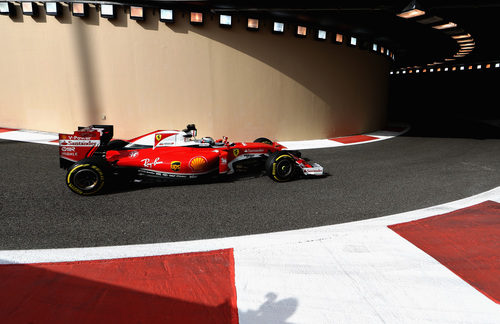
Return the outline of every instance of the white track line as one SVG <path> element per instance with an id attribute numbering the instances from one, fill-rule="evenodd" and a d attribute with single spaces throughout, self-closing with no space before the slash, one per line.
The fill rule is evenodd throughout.
<path id="1" fill-rule="evenodd" d="M 330 139 L 305 140 L 301 141 L 280 141 L 279 143 L 284 146 L 288 149 L 293 150 L 299 150 L 312 149 L 327 148 L 347 146 L 352 145 L 356 145 L 375 142 L 392 138 L 401 135 L 405 133 L 410 129 L 407 126 L 405 129 L 399 132 L 383 131 L 379 131 L 365 134 L 361 134 L 368 136 L 376 138 L 368 141 L 351 143 L 346 144 Z"/>
<path id="2" fill-rule="evenodd" d="M 16 141 L 28 142 L 32 143 L 54 145 L 58 145 L 58 142 L 51 142 L 59 139 L 58 133 L 54 133 L 38 131 L 28 130 L 15 130 L 13 131 L 0 133 L 0 139 Z"/>

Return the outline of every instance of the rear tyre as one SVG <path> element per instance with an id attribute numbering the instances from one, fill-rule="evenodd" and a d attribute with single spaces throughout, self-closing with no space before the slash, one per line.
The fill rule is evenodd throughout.
<path id="1" fill-rule="evenodd" d="M 90 159 L 85 159 L 74 164 L 69 168 L 66 179 L 67 186 L 75 193 L 81 195 L 94 195 L 100 193 L 104 187 L 105 183 L 105 168 L 103 163 Z"/>
<path id="2" fill-rule="evenodd" d="M 270 139 L 262 137 L 255 139 L 254 142 L 255 143 L 262 143 L 272 145 L 273 143 Z"/>
<path id="3" fill-rule="evenodd" d="M 269 156 L 266 162 L 266 172 L 269 177 L 275 181 L 280 182 L 284 182 L 289 181 L 295 178 L 297 173 L 296 163 L 295 160 L 288 152 L 279 151 L 274 153 Z"/>

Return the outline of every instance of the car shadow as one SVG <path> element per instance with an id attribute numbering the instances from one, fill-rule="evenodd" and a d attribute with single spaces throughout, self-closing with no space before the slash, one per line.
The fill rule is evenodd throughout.
<path id="1" fill-rule="evenodd" d="M 220 175 L 215 177 L 199 178 L 198 179 L 166 180 L 153 181 L 148 179 L 140 181 L 131 181 L 127 182 L 123 181 L 117 181 L 108 184 L 104 191 L 103 191 L 97 195 L 110 195 L 149 189 L 154 188 L 199 185 L 208 185 L 239 182 L 251 180 L 268 176 L 264 170 L 248 170 L 245 172 L 241 172 L 230 175 Z M 303 176 L 305 175 L 298 176 L 291 180 L 291 182 L 330 177 L 332 174 L 326 173 L 321 176 Z"/>

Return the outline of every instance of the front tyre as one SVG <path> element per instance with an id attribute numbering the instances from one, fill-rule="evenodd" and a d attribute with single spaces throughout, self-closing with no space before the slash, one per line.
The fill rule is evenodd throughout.
<path id="1" fill-rule="evenodd" d="M 100 165 L 96 163 L 88 162 L 82 163 L 77 163 L 72 166 L 68 171 L 67 177 L 66 179 L 67 185 L 70 189 L 77 194 L 82 195 L 93 195 L 99 193 L 103 189 L 105 182 L 105 175 L 104 168 Z"/>
<path id="2" fill-rule="evenodd" d="M 295 159 L 288 153 L 283 151 L 279 151 L 274 153 L 269 156 L 266 162 L 266 172 L 269 177 L 275 181 L 284 182 L 292 180 L 296 175 L 297 171 Z"/>

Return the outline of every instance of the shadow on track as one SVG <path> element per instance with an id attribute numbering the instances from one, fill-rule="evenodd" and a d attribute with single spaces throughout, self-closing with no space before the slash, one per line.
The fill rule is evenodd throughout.
<path id="1" fill-rule="evenodd" d="M 142 190 L 159 187 L 180 187 L 196 185 L 205 185 L 221 183 L 236 183 L 263 177 L 267 177 L 265 170 L 252 170 L 245 172 L 238 173 L 231 175 L 220 175 L 214 178 L 203 178 L 188 180 L 180 180 L 160 181 L 156 182 L 148 180 L 138 182 L 130 181 L 117 181 L 113 182 L 106 187 L 105 190 L 97 195 L 111 195 Z M 288 182 L 295 182 L 303 180 L 309 180 L 330 177 L 331 175 L 325 172 L 325 174 L 321 176 L 299 176 Z"/>

